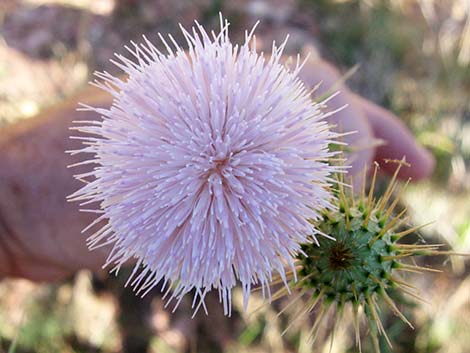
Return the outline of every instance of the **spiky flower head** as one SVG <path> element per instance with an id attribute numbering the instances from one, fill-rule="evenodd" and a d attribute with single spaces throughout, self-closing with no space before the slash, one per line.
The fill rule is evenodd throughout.
<path id="1" fill-rule="evenodd" d="M 300 248 L 299 244 L 315 237 L 316 229 L 306 220 L 319 218 L 319 210 L 330 205 L 330 193 L 325 187 L 334 168 L 326 162 L 333 153 L 327 150 L 335 135 L 329 130 L 320 106 L 312 101 L 309 92 L 297 76 L 301 66 L 298 60 L 292 71 L 280 63 L 284 45 L 274 46 L 269 60 L 252 49 L 253 31 L 246 35 L 244 45 L 233 45 L 228 38 L 228 22 L 221 19 L 221 33 L 210 35 L 197 23 L 191 34 L 181 27 L 189 49 L 185 52 L 170 35 L 170 45 L 160 36 L 167 52 L 162 53 L 144 37 L 145 42 L 130 49 L 134 61 L 117 54 L 119 61 L 115 63 L 129 76 L 124 81 L 105 72 L 96 75 L 102 80 L 95 84 L 114 95 L 114 102 L 108 110 L 84 106 L 102 115 L 101 122 L 85 122 L 77 130 L 94 136 L 84 138 L 86 145 L 81 151 L 92 155 L 86 163 L 98 163 L 92 172 L 75 177 L 93 179 L 70 198 L 97 204 L 102 215 L 91 225 L 107 219 L 107 224 L 88 239 L 90 249 L 106 244 L 115 244 L 106 264 L 118 268 L 131 258 L 137 258 L 137 265 L 128 283 L 144 294 L 162 280 L 171 284 L 174 298 L 181 299 L 184 294 L 194 289 L 202 304 L 205 293 L 213 288 L 218 289 L 226 313 L 230 312 L 231 289 L 239 279 L 243 287 L 245 302 L 253 284 L 267 285 L 274 272 L 284 277 L 286 263 L 293 266 L 292 258 Z"/>
<path id="2" fill-rule="evenodd" d="M 314 311 L 316 312 L 316 318 L 311 329 L 309 339 L 312 344 L 318 333 L 320 325 L 330 312 L 335 312 L 334 322 L 338 325 L 341 321 L 344 310 L 347 306 L 352 307 L 354 324 L 357 343 L 361 352 L 361 344 L 359 324 L 360 314 L 364 313 L 376 353 L 380 353 L 378 336 L 383 335 L 391 348 L 392 344 L 382 324 L 379 314 L 379 306 L 383 304 L 389 307 L 399 318 L 412 327 L 412 325 L 400 311 L 392 298 L 392 291 L 402 292 L 416 299 L 421 299 L 416 288 L 399 276 L 402 271 L 419 272 L 437 270 L 418 266 L 410 260 L 417 256 L 445 254 L 453 254 L 438 250 L 441 245 L 407 244 L 401 242 L 402 238 L 417 231 L 420 227 L 408 228 L 397 231 L 398 227 L 406 223 L 404 216 L 406 209 L 394 216 L 394 211 L 397 206 L 400 192 L 392 202 L 389 202 L 397 185 L 395 180 L 404 161 L 397 161 L 399 165 L 393 178 L 382 197 L 377 200 L 373 197 L 377 170 L 377 165 L 374 171 L 371 187 L 367 197 L 363 189 L 361 197 L 345 190 L 341 175 L 339 175 L 337 187 L 338 197 L 335 201 L 336 211 L 322 211 L 323 218 L 317 225 L 320 231 L 335 238 L 334 240 L 325 237 L 319 238 L 319 246 L 312 244 L 302 244 L 302 251 L 297 258 L 297 281 L 291 280 L 290 285 L 295 294 L 289 305 L 280 312 L 284 312 L 287 308 L 308 298 L 306 304 L 300 306 L 294 320 Z M 288 294 L 287 288 L 282 288 L 272 295 L 275 300 Z M 295 321 L 291 321 L 286 330 L 290 328 Z M 294 276 L 289 272 L 288 278 Z"/>

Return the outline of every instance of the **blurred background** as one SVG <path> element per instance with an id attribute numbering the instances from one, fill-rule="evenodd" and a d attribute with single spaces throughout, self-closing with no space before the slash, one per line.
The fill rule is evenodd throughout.
<path id="1" fill-rule="evenodd" d="M 261 19 L 256 38 L 269 47 L 273 39 L 281 40 L 289 33 L 288 53 L 293 54 L 308 48 L 335 64 L 344 72 L 358 63 L 360 70 L 347 81 L 353 90 L 396 113 L 414 133 L 419 142 L 431 150 L 438 162 L 432 180 L 409 186 L 402 201 L 409 209 L 412 224 L 435 223 L 419 232 L 426 241 L 446 244 L 447 248 L 460 252 L 470 252 L 470 0 L 200 0 L 0 0 L 0 129 L 21 119 L 29 119 L 48 107 L 68 99 L 84 86 L 95 70 L 118 72 L 108 60 L 132 39 L 138 41 L 143 33 L 154 39 L 158 32 L 174 34 L 176 39 L 181 39 L 178 22 L 189 28 L 195 18 L 206 27 L 217 29 L 219 10 L 231 21 L 231 36 L 234 41 L 241 40 L 244 30 Z M 23 280 L 3 280 L 0 284 L 0 352 L 247 352 L 312 352 L 312 348 L 304 344 L 310 322 L 302 322 L 284 336 L 280 335 L 292 314 L 288 312 L 276 319 L 276 312 L 283 302 L 250 315 L 242 312 L 241 294 L 235 291 L 235 313 L 230 320 L 223 317 L 216 298 L 208 298 L 209 317 L 200 312 L 194 320 L 189 319 L 190 301 L 182 303 L 174 315 L 165 308 L 158 292 L 139 299 L 122 286 L 127 274 L 122 274 L 117 278 L 97 278 L 86 270 L 61 283 L 42 285 Z M 395 344 L 393 352 L 452 353 L 470 353 L 470 267 L 460 258 L 435 257 L 424 263 L 446 270 L 441 274 L 414 275 L 411 280 L 420 288 L 429 304 L 410 305 L 405 312 L 417 328 L 413 331 L 392 315 L 384 317 L 385 326 Z M 335 336 L 331 352 L 356 352 L 350 323 L 347 318 Z M 328 352 L 331 323 L 327 323 L 315 345 L 313 352 Z M 250 306 L 257 307 L 262 300 L 254 296 Z M 366 340 L 363 350 L 369 353 L 372 348 Z"/>

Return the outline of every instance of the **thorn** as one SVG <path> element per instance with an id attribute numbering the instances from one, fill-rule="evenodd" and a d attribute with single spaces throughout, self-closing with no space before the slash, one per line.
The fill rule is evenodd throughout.
<path id="1" fill-rule="evenodd" d="M 371 246 L 378 240 L 389 230 L 396 226 L 398 222 L 403 222 L 407 219 L 401 219 L 402 216 L 406 213 L 407 209 L 406 208 L 401 211 L 401 212 L 385 225 L 382 229 L 369 243 L 370 247 Z"/>
<path id="2" fill-rule="evenodd" d="M 367 227 L 370 216 L 372 213 L 372 209 L 373 194 L 375 187 L 377 172 L 379 166 L 377 162 L 374 162 L 375 165 L 374 170 L 373 176 L 369 192 L 367 199 L 366 216 L 363 223 L 362 224 L 363 227 Z"/>
<path id="3" fill-rule="evenodd" d="M 450 251 L 446 251 L 434 250 L 436 251 L 432 251 L 425 255 L 428 256 L 435 256 L 444 255 L 457 256 L 461 256 L 470 257 L 470 253 L 461 253 Z"/>
<path id="4" fill-rule="evenodd" d="M 355 300 L 358 301 L 358 296 L 356 288 L 354 283 L 351 284 L 351 289 L 353 293 Z"/>
<path id="5" fill-rule="evenodd" d="M 406 162 L 406 156 L 403 156 L 401 160 L 395 159 L 384 159 L 384 162 L 387 163 L 395 163 L 400 165 L 404 165 L 404 166 L 408 167 L 412 166 L 410 164 Z"/>
<path id="6" fill-rule="evenodd" d="M 325 314 L 331 305 L 327 304 L 326 305 L 322 305 L 319 313 L 318 313 L 311 330 L 310 331 L 307 341 L 311 346 L 314 343 L 317 337 L 318 333 L 318 328 Z"/>
<path id="7" fill-rule="evenodd" d="M 363 179 L 361 190 L 360 203 L 362 205 L 364 205 L 365 201 L 364 199 L 365 197 L 366 179 L 367 174 L 367 170 L 368 169 L 364 168 Z"/>
<path id="8" fill-rule="evenodd" d="M 419 301 L 429 305 L 430 303 L 426 300 L 417 294 L 412 292 L 406 288 L 400 287 L 401 290 L 405 293 L 409 295 Z"/>
<path id="9" fill-rule="evenodd" d="M 288 289 L 284 286 L 283 287 L 276 291 L 272 296 L 270 302 L 271 300 L 271 302 L 281 298 L 289 294 L 289 293 Z"/>
<path id="10" fill-rule="evenodd" d="M 379 212 L 382 212 L 390 198 L 396 185 L 396 180 L 399 172 L 403 165 L 405 161 L 403 157 L 402 162 L 399 163 L 385 192 L 382 200 L 378 208 Z M 389 162 L 389 160 L 385 160 L 385 164 Z"/>
<path id="11" fill-rule="evenodd" d="M 413 250 L 422 250 L 438 248 L 443 246 L 446 244 L 428 244 L 424 245 L 416 244 L 396 244 L 395 247 L 399 249 L 404 249 L 404 250 L 408 249 Z"/>
<path id="12" fill-rule="evenodd" d="M 368 278 L 369 277 L 371 279 L 381 287 L 383 287 L 383 283 L 372 274 L 369 274 Z"/>
<path id="13" fill-rule="evenodd" d="M 288 325 L 281 334 L 281 336 L 284 336 L 285 334 L 290 328 L 296 322 L 300 319 L 307 313 L 309 312 L 309 308 L 307 304 L 306 306 L 302 307 L 294 316 L 294 318 Z"/>
<path id="14" fill-rule="evenodd" d="M 254 309 L 249 313 L 248 317 L 250 318 L 254 316 L 257 313 L 263 309 L 267 307 L 271 304 L 269 301 L 267 301 L 265 302 Z"/>
<path id="15" fill-rule="evenodd" d="M 348 231 L 350 230 L 350 218 L 349 214 L 350 208 L 348 203 L 348 199 L 346 195 L 342 184 L 344 183 L 343 176 L 342 172 L 339 177 L 340 177 L 340 180 L 341 184 L 339 184 L 339 192 L 340 202 L 342 201 L 344 208 L 346 222 L 345 226 Z"/>
<path id="16" fill-rule="evenodd" d="M 376 303 L 369 294 L 368 296 L 367 294 L 366 299 L 367 303 L 369 304 L 372 316 L 375 321 L 379 331 L 379 333 L 383 335 L 387 342 L 390 348 L 394 348 L 393 347 L 389 338 L 378 315 L 376 307 Z"/>
<path id="17" fill-rule="evenodd" d="M 385 219 L 389 218 L 391 215 L 398 202 L 401 198 L 411 179 L 408 179 L 404 185 L 400 190 L 394 200 L 390 206 L 387 210 L 384 216 Z"/>
<path id="18" fill-rule="evenodd" d="M 373 343 L 374 349 L 376 353 L 381 353 L 380 350 L 379 342 L 378 339 L 377 335 L 372 334 L 371 336 Z"/>
<path id="19" fill-rule="evenodd" d="M 296 284 L 295 282 L 295 287 L 299 287 L 303 284 L 302 283 L 309 279 L 313 277 L 318 274 L 315 272 L 313 272 L 299 280 Z"/>
<path id="20" fill-rule="evenodd" d="M 397 270 L 401 270 L 410 272 L 421 273 L 421 271 L 425 271 L 438 273 L 442 273 L 442 271 L 440 270 L 435 269 L 426 267 L 411 265 L 410 265 L 399 263 L 399 267 L 395 268 Z"/>
<path id="21" fill-rule="evenodd" d="M 350 188 L 351 198 L 350 198 L 352 205 L 353 209 L 355 206 L 355 199 L 354 194 L 355 196 L 354 192 L 353 179 L 351 175 L 349 179 Z"/>
<path id="22" fill-rule="evenodd" d="M 390 280 L 398 285 L 400 285 L 414 290 L 418 292 L 419 291 L 418 288 L 410 284 L 409 283 L 397 278 L 392 275 L 390 276 Z"/>
<path id="23" fill-rule="evenodd" d="M 306 292 L 306 290 L 304 290 L 301 292 L 290 302 L 280 311 L 276 314 L 276 317 L 279 317 L 281 315 L 289 308 L 295 303 L 297 302 L 297 300 L 301 298 Z"/>
<path id="24" fill-rule="evenodd" d="M 337 306 L 337 310 L 334 319 L 334 325 L 332 330 L 330 342 L 329 353 L 332 353 L 332 351 L 334 340 L 335 334 L 337 331 L 342 318 L 342 308 L 341 306 Z"/>
<path id="25" fill-rule="evenodd" d="M 377 172 L 379 168 L 379 164 L 376 162 L 374 162 L 374 171 L 372 180 L 368 196 L 368 202 L 369 208 L 372 201 L 373 194 L 375 189 L 376 180 Z"/>
<path id="26" fill-rule="evenodd" d="M 398 240 L 399 239 L 407 235 L 415 232 L 431 224 L 435 223 L 435 221 L 431 221 L 422 225 L 416 226 L 401 232 L 394 234 L 395 238 L 396 236 Z"/>
<path id="27" fill-rule="evenodd" d="M 289 281 L 293 279 L 294 277 L 294 275 L 292 271 L 290 271 L 286 273 L 286 275 L 285 279 L 279 276 L 274 277 L 270 285 L 272 287 L 275 285 L 283 283 L 286 281 Z M 260 291 L 263 288 L 260 286 L 253 289 L 252 288 L 252 292 Z"/>
<path id="28" fill-rule="evenodd" d="M 382 256 L 380 257 L 382 261 L 390 261 L 406 257 L 412 256 L 415 254 L 412 252 L 406 252 L 408 253 L 403 253 L 398 255 Z"/>
<path id="29" fill-rule="evenodd" d="M 389 296 L 386 292 L 386 291 L 382 286 L 382 291 L 381 293 L 383 296 L 387 304 L 396 315 L 412 329 L 414 329 L 414 327 L 409 321 L 397 307 L 395 303 Z"/>
<path id="30" fill-rule="evenodd" d="M 362 350 L 360 336 L 360 332 L 359 313 L 359 308 L 357 304 L 353 303 L 352 312 L 353 310 L 353 323 L 355 334 L 355 338 L 356 346 L 358 346 L 359 350 L 360 353 L 362 353 Z"/>

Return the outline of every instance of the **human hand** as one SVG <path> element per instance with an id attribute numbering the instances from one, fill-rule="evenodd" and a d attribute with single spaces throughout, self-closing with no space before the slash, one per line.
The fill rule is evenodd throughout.
<path id="1" fill-rule="evenodd" d="M 90 252 L 85 243 L 86 235 L 79 233 L 94 219 L 93 215 L 79 212 L 77 203 L 67 203 L 65 198 L 81 186 L 72 175 L 82 172 L 76 168 L 70 169 L 66 166 L 78 161 L 63 152 L 67 150 L 80 148 L 80 143 L 69 139 L 69 128 L 73 120 L 92 120 L 100 117 L 94 112 L 75 112 L 79 101 L 96 106 L 109 107 L 112 99 L 105 93 L 91 87 L 57 108 L 44 112 L 39 117 L 5 128 L 0 137 L 0 277 L 13 276 L 27 278 L 38 281 L 48 281 L 61 279 L 83 268 L 99 270 L 110 250 L 103 248 Z M 336 109 L 348 103 L 347 107 L 330 118 L 330 122 L 337 125 L 339 131 L 358 131 L 343 138 L 353 149 L 350 159 L 353 166 L 351 174 L 357 173 L 374 160 L 380 161 L 384 158 L 400 159 L 405 155 L 412 168 L 402 168 L 400 176 L 404 178 L 412 177 L 416 180 L 426 177 L 432 172 L 434 162 L 430 154 L 417 145 L 412 135 L 393 114 L 354 94 L 344 87 L 339 87 L 341 93 L 329 102 L 329 109 Z M 312 87 L 320 81 L 324 81 L 317 94 L 327 91 L 341 76 L 335 68 L 324 61 L 310 59 L 300 73 L 301 78 Z M 385 143 L 378 147 L 373 144 L 374 139 L 381 139 Z"/>
<path id="2" fill-rule="evenodd" d="M 21 277 L 37 281 L 49 281 L 62 279 L 84 268 L 99 270 L 110 250 L 105 248 L 90 252 L 85 243 L 87 235 L 79 232 L 95 218 L 92 214 L 79 212 L 77 203 L 66 203 L 66 197 L 79 188 L 82 184 L 73 178 L 73 174 L 86 170 L 77 168 L 69 169 L 67 166 L 80 160 L 65 153 L 66 150 L 82 148 L 80 142 L 69 138 L 71 132 L 69 128 L 74 120 L 92 120 L 100 117 L 90 112 L 76 112 L 77 102 L 82 101 L 98 106 L 109 106 L 111 102 L 110 96 L 91 86 L 81 94 L 65 103 L 47 111 L 34 118 L 5 127 L 0 134 L 0 277 Z"/>

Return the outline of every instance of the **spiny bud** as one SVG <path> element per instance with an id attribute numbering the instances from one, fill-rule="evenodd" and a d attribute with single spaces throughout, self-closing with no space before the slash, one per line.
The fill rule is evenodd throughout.
<path id="1" fill-rule="evenodd" d="M 310 332 L 309 340 L 313 343 L 317 335 L 320 324 L 331 309 L 336 312 L 335 322 L 340 323 L 345 306 L 351 306 L 353 310 L 356 342 L 361 352 L 359 317 L 363 312 L 370 329 L 370 334 L 376 351 L 380 353 L 378 336 L 382 334 L 391 348 L 392 344 L 379 317 L 379 303 L 385 303 L 397 316 L 411 327 L 414 327 L 400 311 L 391 296 L 391 289 L 397 289 L 415 298 L 420 299 L 417 288 L 400 278 L 400 272 L 404 271 L 417 272 L 437 270 L 412 264 L 411 260 L 413 256 L 444 254 L 449 252 L 438 251 L 439 245 L 404 244 L 400 242 L 403 237 L 416 231 L 421 227 L 410 228 L 399 232 L 394 231 L 405 223 L 405 209 L 393 216 L 403 187 L 394 200 L 390 200 L 396 188 L 396 177 L 404 161 L 400 161 L 397 170 L 383 196 L 377 200 L 374 197 L 374 188 L 377 172 L 377 165 L 374 171 L 371 188 L 367 196 L 362 191 L 362 196 L 357 197 L 351 192 L 345 192 L 341 174 L 338 178 L 337 188 L 336 211 L 327 210 L 323 211 L 323 220 L 315 223 L 316 227 L 327 236 L 319 237 L 317 242 L 302 245 L 302 250 L 297 259 L 297 272 L 289 274 L 291 279 L 298 278 L 290 282 L 290 288 L 297 293 L 293 300 L 283 311 L 300 299 L 308 298 L 306 305 L 302 306 L 286 330 L 290 328 L 297 318 L 316 310 L 316 318 Z M 276 299 L 288 294 L 286 289 L 282 288 L 272 296 Z"/>

